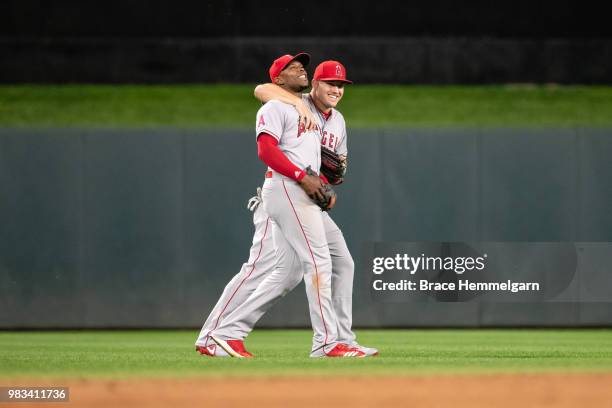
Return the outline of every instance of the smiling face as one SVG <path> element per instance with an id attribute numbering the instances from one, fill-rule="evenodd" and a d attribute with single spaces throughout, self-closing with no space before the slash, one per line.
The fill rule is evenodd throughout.
<path id="1" fill-rule="evenodd" d="M 335 107 L 342 98 L 344 93 L 344 87 L 345 83 L 341 81 L 334 81 L 312 80 L 312 96 L 318 108 L 323 111 L 326 112 Z"/>
<path id="2" fill-rule="evenodd" d="M 275 80 L 276 84 L 294 93 L 300 93 L 308 87 L 308 79 L 306 71 L 301 62 L 297 61 L 292 61 L 283 69 Z"/>

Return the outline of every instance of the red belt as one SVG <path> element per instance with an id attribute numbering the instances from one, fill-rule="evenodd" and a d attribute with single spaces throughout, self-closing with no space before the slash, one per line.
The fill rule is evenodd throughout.
<path id="1" fill-rule="evenodd" d="M 269 172 L 268 170 L 265 174 L 265 178 L 272 178 L 273 176 L 273 172 L 269 170 Z"/>

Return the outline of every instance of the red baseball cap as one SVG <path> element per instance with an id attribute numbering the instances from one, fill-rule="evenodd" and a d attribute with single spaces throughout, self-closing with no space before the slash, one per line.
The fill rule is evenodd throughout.
<path id="1" fill-rule="evenodd" d="M 295 60 L 300 61 L 305 68 L 309 64 L 310 60 L 310 55 L 302 52 L 297 54 L 294 56 L 287 54 L 280 57 L 275 60 L 270 67 L 269 72 L 271 82 L 274 82 L 280 73 L 286 68 L 288 64 Z"/>
<path id="2" fill-rule="evenodd" d="M 352 84 L 352 81 L 346 79 L 346 70 L 344 65 L 337 61 L 329 60 L 323 62 L 316 67 L 313 78 L 314 80 L 333 81 L 339 81 L 347 83 Z"/>

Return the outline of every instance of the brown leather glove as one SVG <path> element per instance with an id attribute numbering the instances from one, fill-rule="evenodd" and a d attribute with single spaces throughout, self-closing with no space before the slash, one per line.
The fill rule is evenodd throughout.
<path id="1" fill-rule="evenodd" d="M 321 180 L 322 187 L 316 192 L 319 194 L 313 194 L 309 196 L 323 211 L 327 211 L 331 210 L 334 206 L 336 202 L 336 194 L 330 184 L 325 183 Z M 308 166 L 305 171 L 307 175 L 313 176 L 319 178 L 319 176 Z"/>
<path id="2" fill-rule="evenodd" d="M 330 184 L 337 185 L 342 183 L 347 169 L 347 158 L 341 157 L 333 151 L 323 146 L 321 148 L 321 171 L 326 177 L 329 180 Z"/>

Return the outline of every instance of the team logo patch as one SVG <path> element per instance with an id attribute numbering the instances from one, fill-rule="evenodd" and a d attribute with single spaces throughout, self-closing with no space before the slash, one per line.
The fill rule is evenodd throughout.
<path id="1" fill-rule="evenodd" d="M 258 127 L 263 126 L 265 126 L 265 122 L 264 117 L 262 114 L 259 119 L 258 126 Z"/>
<path id="2" fill-rule="evenodd" d="M 336 70 L 336 76 L 338 77 L 342 77 L 342 71 L 340 65 L 337 65 L 335 66 Z"/>

